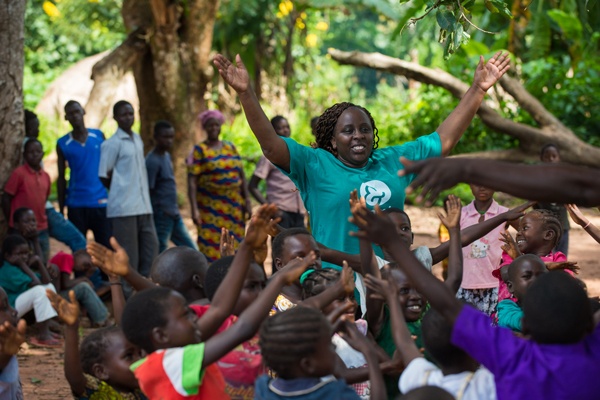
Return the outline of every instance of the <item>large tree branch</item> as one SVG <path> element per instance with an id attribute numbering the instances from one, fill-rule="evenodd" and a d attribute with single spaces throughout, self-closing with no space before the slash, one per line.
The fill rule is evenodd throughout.
<path id="1" fill-rule="evenodd" d="M 537 155 L 542 146 L 550 142 L 556 143 L 561 149 L 561 154 L 564 161 L 592 166 L 600 167 L 600 149 L 583 142 L 573 133 L 544 108 L 538 100 L 526 91 L 518 81 L 507 79 L 503 85 L 506 91 L 513 96 L 522 108 L 535 114 L 534 118 L 541 124 L 541 128 L 515 122 L 502 116 L 485 102 L 480 106 L 478 113 L 483 123 L 495 131 L 517 138 L 519 142 L 520 151 L 530 155 Z M 424 67 L 418 64 L 386 56 L 379 53 L 346 52 L 330 48 L 329 53 L 333 59 L 341 64 L 367 67 L 403 76 L 423 83 L 430 84 L 444 88 L 457 98 L 461 98 L 470 86 L 445 71 Z M 515 156 L 517 152 L 510 155 Z"/>
<path id="2" fill-rule="evenodd" d="M 500 84 L 504 90 L 510 94 L 519 104 L 524 110 L 528 112 L 531 116 L 541 127 L 556 126 L 562 128 L 567 129 L 555 116 L 546 109 L 538 99 L 529 93 L 519 81 L 504 74 L 500 81 Z"/>
<path id="3" fill-rule="evenodd" d="M 87 104 L 85 105 L 86 113 L 86 122 L 89 127 L 100 127 L 114 101 L 114 97 L 115 91 L 121 82 L 123 77 L 131 68 L 135 62 L 139 59 L 146 49 L 146 44 L 142 37 L 143 33 L 143 29 L 139 28 L 128 35 L 125 41 L 105 57 L 95 64 L 92 70 L 92 74 L 91 79 L 94 80 L 94 85 L 90 93 Z"/>

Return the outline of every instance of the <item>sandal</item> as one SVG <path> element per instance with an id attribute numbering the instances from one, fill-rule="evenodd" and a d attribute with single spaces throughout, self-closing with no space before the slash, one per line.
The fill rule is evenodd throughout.
<path id="1" fill-rule="evenodd" d="M 35 337 L 31 337 L 29 341 L 31 345 L 38 347 L 45 348 L 62 348 L 63 344 L 63 342 L 62 341 L 55 338 L 51 338 L 43 340 L 39 339 Z"/>

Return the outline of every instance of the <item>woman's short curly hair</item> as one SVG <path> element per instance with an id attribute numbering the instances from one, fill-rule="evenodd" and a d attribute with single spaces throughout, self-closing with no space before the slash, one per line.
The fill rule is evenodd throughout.
<path id="1" fill-rule="evenodd" d="M 373 149 L 374 151 L 378 146 L 379 140 L 378 131 L 373 118 L 369 111 L 364 107 L 348 102 L 340 102 L 342 103 L 337 103 L 325 110 L 321 116 L 318 119 L 315 130 L 316 134 L 316 147 L 321 148 L 337 156 L 337 151 L 332 147 L 331 140 L 334 135 L 334 129 L 337 122 L 342 113 L 348 109 L 354 107 L 363 111 L 368 117 L 372 125 L 374 134 Z"/>

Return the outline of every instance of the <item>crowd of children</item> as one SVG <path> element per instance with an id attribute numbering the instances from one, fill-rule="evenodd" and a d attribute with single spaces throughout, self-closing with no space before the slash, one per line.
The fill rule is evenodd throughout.
<path id="1" fill-rule="evenodd" d="M 419 399 L 597 399 L 600 392 L 600 333 L 598 325 L 600 302 L 588 297 L 584 284 L 574 276 L 580 266 L 567 258 L 563 239 L 568 232 L 561 209 L 600 244 L 600 230 L 573 205 L 560 206 L 551 193 L 544 196 L 550 210 L 529 202 L 510 209 L 495 202 L 492 185 L 474 178 L 471 185 L 473 201 L 463 206 L 456 196 L 448 195 L 440 221 L 450 239 L 436 247 L 415 246 L 410 216 L 400 207 L 383 206 L 386 192 L 372 180 L 351 192 L 349 204 L 332 215 L 351 215 L 348 221 L 331 221 L 326 243 L 320 243 L 301 223 L 301 209 L 288 210 L 277 204 L 263 204 L 254 210 L 243 238 L 237 246 L 226 229 L 222 230 L 221 257 L 210 264 L 187 233 L 177 205 L 177 191 L 169 152 L 176 132 L 168 121 L 158 121 L 154 127 L 155 148 L 144 158 L 142 140 L 133 130 L 133 106 L 119 101 L 112 110 L 120 129 L 107 141 L 99 130 L 85 128 L 82 105 L 71 100 L 65 107 L 66 118 L 74 129 L 59 140 L 59 215 L 67 206 L 69 219 L 82 236 L 91 231 L 96 239 L 85 247 L 48 256 L 50 223 L 47 204 L 51 180 L 42 168 L 43 144 L 32 136 L 23 145 L 24 164 L 14 170 L 4 189 L 2 208 L 12 228 L 2 242 L 0 274 L 0 399 L 23 398 L 16 356 L 23 341 L 42 347 L 64 347 L 64 374 L 75 399 Z M 321 164 L 347 160 L 346 171 L 371 167 L 370 155 L 362 166 L 364 147 L 351 137 L 373 135 L 374 122 L 366 110 L 346 102 L 315 125 L 317 138 L 326 149 L 317 154 Z M 265 170 L 279 172 L 288 185 L 298 179 L 299 161 L 290 159 L 291 151 L 313 160 L 311 153 L 285 138 L 261 139 L 275 142 L 283 169 L 270 165 Z M 252 129 L 266 125 L 239 79 L 226 76 L 232 65 L 218 58 L 220 73 L 243 97 Z M 432 155 L 447 153 L 446 135 L 429 134 Z M 355 252 L 346 237 L 331 240 L 339 225 L 353 224 L 353 230 L 343 233 L 358 244 Z M 559 153 L 555 145 L 542 149 L 542 162 L 554 162 Z M 272 273 L 269 277 L 264 270 L 267 242 L 271 239 Z M 447 258 L 443 282 L 432 273 L 432 266 Z M 95 329 L 81 339 L 79 326 L 85 315 Z M 336 132 L 327 148 L 321 130 L 334 125 Z M 505 60 L 498 55 L 492 64 L 503 74 Z M 405 162 L 406 171 L 435 165 Z M 425 172 L 412 185 L 420 186 L 433 176 Z M 360 132 L 343 133 L 361 119 Z M 297 213 L 294 224 L 286 213 L 283 227 L 281 211 Z M 536 194 L 521 188 L 521 197 L 536 198 Z M 478 84 L 497 80 L 476 75 Z M 313 177 L 300 190 L 310 190 Z M 65 168 L 71 169 L 70 180 L 65 179 Z M 104 303 L 110 298 L 112 316 Z M 371 191 L 382 189 L 379 199 Z"/>

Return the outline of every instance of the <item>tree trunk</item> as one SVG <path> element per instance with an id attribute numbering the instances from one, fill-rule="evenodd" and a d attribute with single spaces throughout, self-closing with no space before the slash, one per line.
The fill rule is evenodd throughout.
<path id="1" fill-rule="evenodd" d="M 90 93 L 87 104 L 85 105 L 86 115 L 86 124 L 91 127 L 99 127 L 106 117 L 113 104 L 120 99 L 115 99 L 115 91 L 123 77 L 132 67 L 135 62 L 140 59 L 147 48 L 146 44 L 142 36 L 144 31 L 140 28 L 129 34 L 125 41 L 105 57 L 94 65 L 92 72 L 92 80 L 94 80 L 94 85 Z"/>
<path id="2" fill-rule="evenodd" d="M 505 75 L 499 82 L 503 89 L 512 96 L 522 109 L 530 114 L 540 127 L 536 127 L 515 122 L 502 116 L 484 102 L 477 112 L 483 123 L 495 131 L 517 138 L 519 142 L 519 148 L 513 151 L 495 152 L 489 152 L 485 157 L 518 161 L 527 156 L 538 158 L 541 147 L 548 143 L 555 143 L 561 150 L 561 159 L 567 162 L 595 167 L 600 167 L 600 148 L 588 144 L 579 139 L 575 134 L 544 107 L 540 101 L 528 92 L 519 81 Z M 367 67 L 407 77 L 414 80 L 444 88 L 457 98 L 461 98 L 470 86 L 444 71 L 431 69 L 415 63 L 394 58 L 377 53 L 346 52 L 330 48 L 329 53 L 332 58 L 341 64 Z"/>
<path id="3" fill-rule="evenodd" d="M 185 188 L 185 170 L 184 160 L 192 147 L 196 125 L 196 115 L 206 107 L 204 97 L 207 85 L 214 73 L 210 60 L 214 23 L 219 5 L 218 0 L 192 0 L 184 3 L 165 0 L 124 0 L 122 14 L 127 30 L 131 32 L 137 29 L 144 29 L 146 33 L 144 38 L 148 45 L 148 51 L 133 61 L 133 69 L 140 102 L 141 135 L 148 151 L 152 143 L 152 127 L 157 120 L 168 120 L 173 124 L 176 133 L 172 155 L 179 188 Z"/>
<path id="4" fill-rule="evenodd" d="M 24 21 L 26 0 L 0 0 L 0 132 L 0 187 L 3 188 L 12 171 L 19 163 L 24 132 L 23 90 L 22 91 L 24 59 Z M 7 228 L 7 220 L 0 211 L 0 241 L 2 240 Z"/>

